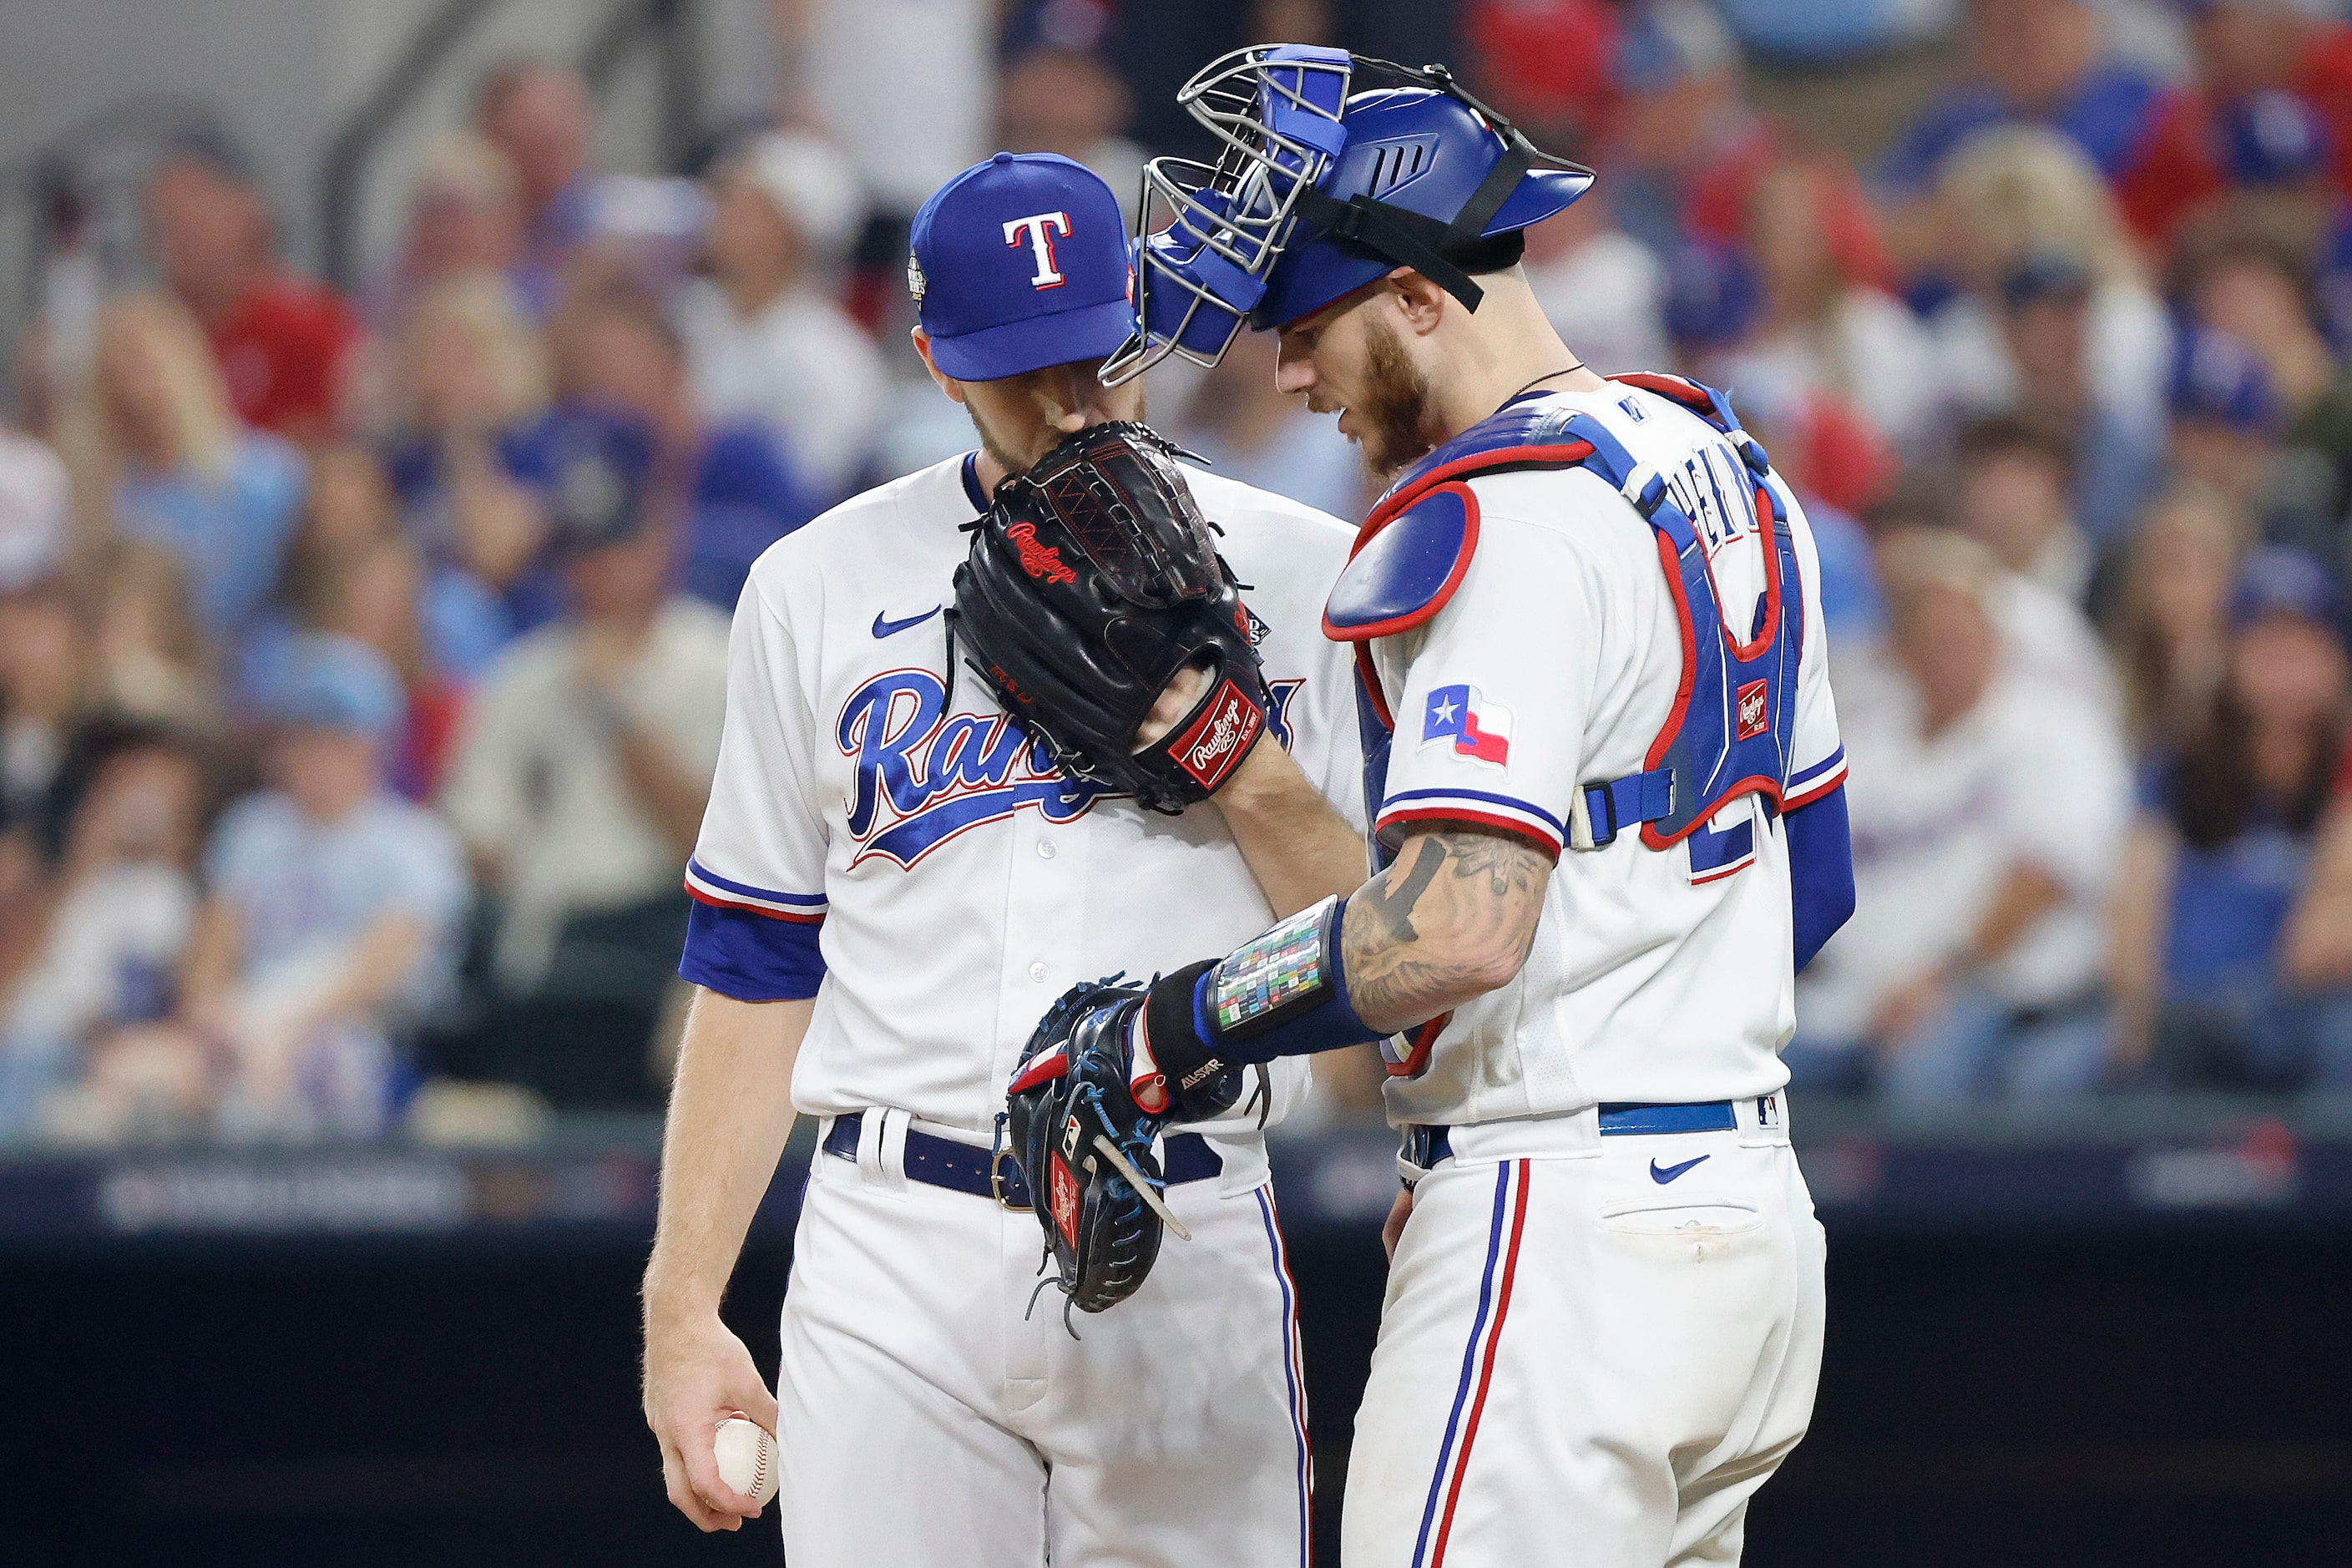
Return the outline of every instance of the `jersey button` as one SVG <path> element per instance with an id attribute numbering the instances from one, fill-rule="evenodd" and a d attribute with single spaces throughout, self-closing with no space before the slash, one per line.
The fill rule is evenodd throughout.
<path id="1" fill-rule="evenodd" d="M 1047 839 L 1039 841 L 1036 851 L 1041 858 L 1051 859 L 1057 854 L 1057 847 L 1054 841 Z"/>
<path id="2" fill-rule="evenodd" d="M 1033 982 L 1043 983 L 1047 979 L 1048 972 L 1047 965 L 1041 961 L 1030 964 L 1028 973 Z"/>

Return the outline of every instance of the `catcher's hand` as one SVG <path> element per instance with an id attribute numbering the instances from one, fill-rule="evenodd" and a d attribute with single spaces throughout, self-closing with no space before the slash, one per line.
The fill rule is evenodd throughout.
<path id="1" fill-rule="evenodd" d="M 1156 1260 L 1164 1225 L 1187 1240 L 1190 1234 L 1165 1206 L 1160 1170 L 1152 1146 L 1165 1118 L 1141 1109 L 1131 1083 L 1128 1030 L 1148 993 L 1114 978 L 1072 988 L 1046 1013 L 1027 1045 L 1010 1087 L 1004 1125 L 1007 1151 L 1019 1163 L 1062 1289 L 1077 1310 L 1097 1313 L 1135 1293 Z"/>
<path id="2" fill-rule="evenodd" d="M 1224 784 L 1265 729 L 1268 698 L 1254 642 L 1260 633 L 1164 438 L 1138 422 L 1093 426 L 1065 439 L 1027 472 L 1000 484 L 989 511 L 973 524 L 971 554 L 955 573 L 949 624 L 1001 702 L 1043 741 L 1065 773 L 1133 795 L 1147 807 L 1175 815 Z M 1155 702 L 1188 669 L 1202 672 L 1204 694 L 1160 734 L 1146 729 Z"/>

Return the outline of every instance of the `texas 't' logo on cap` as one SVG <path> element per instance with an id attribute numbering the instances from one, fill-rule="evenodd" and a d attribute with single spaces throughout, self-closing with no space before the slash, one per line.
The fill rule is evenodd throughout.
<path id="1" fill-rule="evenodd" d="M 1053 240 L 1056 233 L 1066 237 L 1071 234 L 1071 222 L 1067 212 L 1058 211 L 1027 216 L 1005 222 L 1003 229 L 1008 247 L 1018 247 L 1025 235 L 1034 253 L 1036 269 L 1030 281 L 1034 289 L 1058 288 L 1067 280 L 1063 273 L 1055 268 Z"/>
<path id="2" fill-rule="evenodd" d="M 1103 360 L 1124 343 L 1134 329 L 1127 226 L 1110 187 L 1087 167 L 1059 155 L 1000 153 L 950 180 L 922 205 L 911 226 L 909 281 L 934 363 L 945 374 L 964 381 L 1004 379 L 1057 364 Z"/>

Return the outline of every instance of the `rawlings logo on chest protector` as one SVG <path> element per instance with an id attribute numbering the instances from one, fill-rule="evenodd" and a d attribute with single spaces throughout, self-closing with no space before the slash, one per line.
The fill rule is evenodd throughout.
<path id="1" fill-rule="evenodd" d="M 1769 724 L 1768 706 L 1769 681 L 1759 680 L 1740 687 L 1737 694 L 1737 721 L 1736 738 L 1743 741 L 1765 733 Z"/>

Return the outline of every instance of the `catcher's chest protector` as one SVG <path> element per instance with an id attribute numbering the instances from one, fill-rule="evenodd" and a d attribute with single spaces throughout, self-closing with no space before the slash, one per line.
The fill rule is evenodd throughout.
<path id="1" fill-rule="evenodd" d="M 1713 427 L 1738 455 L 1740 496 L 1727 495 L 1721 467 L 1696 453 L 1679 472 L 1641 465 L 1601 420 L 1543 398 L 1510 406 L 1442 446 L 1409 470 L 1375 506 L 1326 608 L 1326 635 L 1356 644 L 1367 765 L 1368 810 L 1378 816 L 1393 722 L 1367 653 L 1370 641 L 1423 625 L 1444 606 L 1466 574 L 1477 541 L 1477 499 L 1464 480 L 1476 474 L 1530 468 L 1586 468 L 1622 494 L 1651 525 L 1679 624 L 1684 666 L 1676 698 L 1638 773 L 1585 785 L 1570 806 L 1571 848 L 1599 848 L 1638 822 L 1645 847 L 1662 850 L 1698 834 L 1727 802 L 1758 793 L 1778 808 L 1789 776 L 1803 626 L 1803 598 L 1791 525 L 1761 447 L 1739 427 L 1723 395 L 1677 377 L 1643 374 L 1612 378 L 1661 395 Z M 1712 566 L 1713 555 L 1746 533 L 1747 517 L 1762 542 L 1765 587 L 1751 605 L 1724 604 Z M 1742 852 L 1693 843 L 1693 874 L 1704 875 L 1703 858 Z M 1699 485 L 1727 503 L 1719 510 L 1691 504 Z M 1718 538 L 1714 517 L 1730 521 Z"/>

